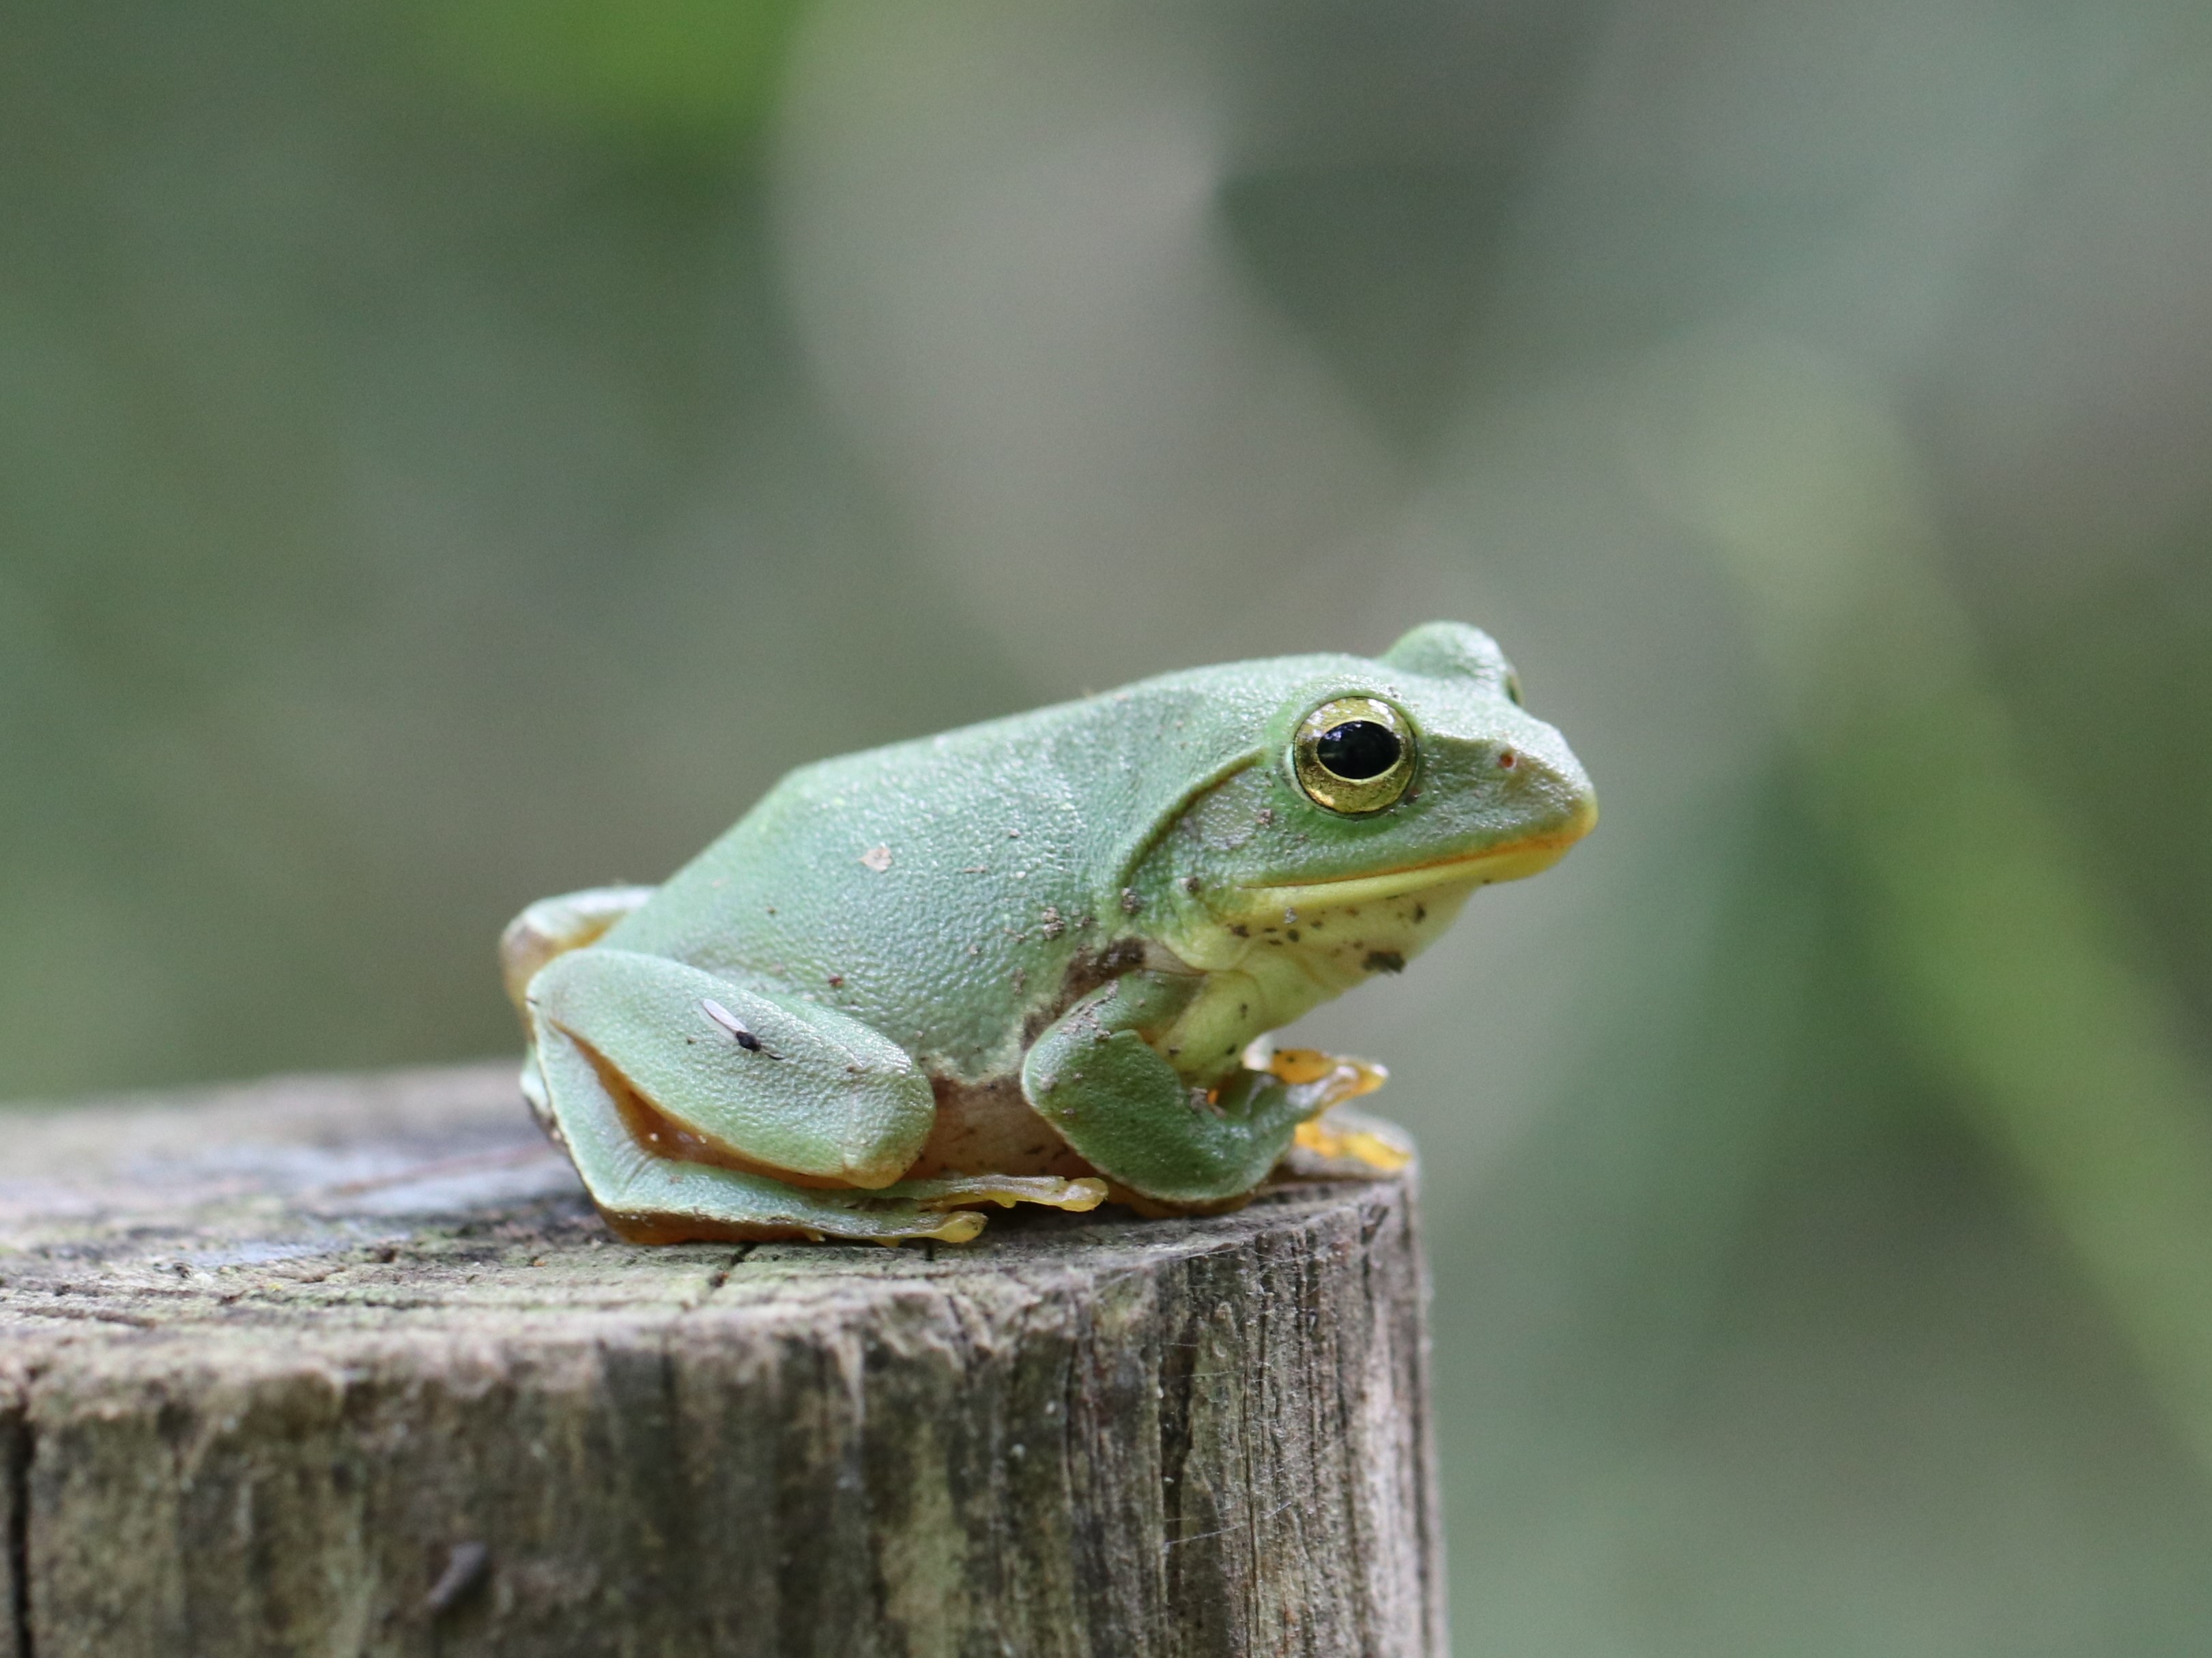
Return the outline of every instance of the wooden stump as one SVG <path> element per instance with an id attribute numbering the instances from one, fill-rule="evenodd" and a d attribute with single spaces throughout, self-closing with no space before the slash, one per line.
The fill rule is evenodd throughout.
<path id="1" fill-rule="evenodd" d="M 505 1066 L 288 1081 L 196 1096 L 0 1117 L 0 1658 L 184 1658 L 185 1655 L 1348 1655 L 1434 1658 L 1444 1650 L 1425 1395 L 1423 1270 L 1406 1182 L 1291 1181 L 1233 1216 L 1191 1221 L 1000 1213 L 969 1247 L 625 1246 L 605 1232 L 562 1159 L 537 1138 Z"/>

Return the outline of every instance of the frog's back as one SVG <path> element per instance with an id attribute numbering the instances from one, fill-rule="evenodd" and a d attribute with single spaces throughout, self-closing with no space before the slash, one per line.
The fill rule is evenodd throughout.
<path id="1" fill-rule="evenodd" d="M 933 1073 L 970 1081 L 1009 1072 L 1018 1061 L 1024 1027 L 1054 1011 L 1086 968 L 1144 929 L 1123 888 L 1133 862 L 1198 792 L 1250 761 L 1269 719 L 1299 683 L 1358 659 L 1310 655 L 1169 675 L 1088 699 L 805 766 L 787 775 L 744 817 L 607 938 L 608 944 L 668 956 L 720 974 L 770 979 L 858 1017 L 910 1052 Z"/>

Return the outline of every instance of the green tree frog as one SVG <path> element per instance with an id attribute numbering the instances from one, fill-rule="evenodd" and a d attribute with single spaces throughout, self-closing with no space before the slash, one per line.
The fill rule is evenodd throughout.
<path id="1" fill-rule="evenodd" d="M 657 888 L 604 888 L 534 903 L 503 934 L 504 977 L 528 1033 L 522 1090 L 617 1232 L 641 1242 L 709 1238 L 972 1239 L 989 1204 L 1088 1209 L 1110 1196 L 1151 1213 L 1213 1211 L 1242 1201 L 1330 1106 L 1379 1085 L 1381 1067 L 1304 1050 L 1273 1053 L 1267 1035 L 1356 983 L 1400 970 L 1447 926 L 1476 887 L 1545 870 L 1594 825 L 1593 788 L 1559 733 L 1524 710 L 1514 671 L 1488 635 L 1461 623 L 1419 626 L 1381 657 L 1300 654 L 1173 673 L 1068 703 L 797 768 L 701 855 Z"/>

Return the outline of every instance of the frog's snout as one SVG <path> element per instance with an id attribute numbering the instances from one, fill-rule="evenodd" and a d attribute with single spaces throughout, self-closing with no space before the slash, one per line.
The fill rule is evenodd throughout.
<path id="1" fill-rule="evenodd" d="M 1585 776 L 1582 791 L 1574 799 L 1561 832 L 1567 844 L 1571 844 L 1587 835 L 1596 825 L 1599 817 L 1597 799 Z"/>
<path id="2" fill-rule="evenodd" d="M 1509 796 L 1519 802 L 1533 834 L 1563 848 L 1582 839 L 1595 824 L 1599 815 L 1595 791 L 1586 770 L 1556 733 L 1547 728 L 1543 737 L 1532 740 L 1500 742 L 1492 752 L 1492 771 Z"/>

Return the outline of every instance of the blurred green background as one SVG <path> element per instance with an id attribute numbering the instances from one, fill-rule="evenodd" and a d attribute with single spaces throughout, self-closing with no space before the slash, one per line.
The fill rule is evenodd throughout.
<path id="1" fill-rule="evenodd" d="M 1204 661 L 1310 647 L 1373 649 L 1435 615 L 1488 625 L 1600 780 L 1606 823 L 1556 874 L 1489 894 L 1407 978 L 1325 1009 L 1310 1034 L 1394 1066 L 1389 1105 L 1425 1145 L 1456 1644 L 1465 1655 L 2212 1655 L 2212 11 L 2157 0 L 15 0 L 0 81 L 0 1095 L 46 1098 L 232 1075 L 475 1056 L 515 1046 L 490 959 L 499 925 L 535 896 L 672 869 L 793 763 Z"/>

